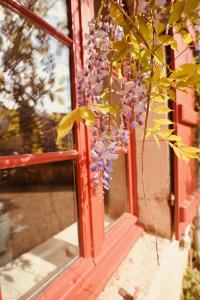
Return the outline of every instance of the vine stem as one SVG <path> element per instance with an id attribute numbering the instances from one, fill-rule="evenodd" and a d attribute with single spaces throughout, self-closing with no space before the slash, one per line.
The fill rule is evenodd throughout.
<path id="1" fill-rule="evenodd" d="M 101 5 L 98 12 L 97 21 L 99 22 L 103 11 L 104 5 L 104 0 L 101 0 Z"/>
<path id="2" fill-rule="evenodd" d="M 143 196 L 145 205 L 147 208 L 151 217 L 155 230 L 156 239 L 155 243 L 156 251 L 156 255 L 158 267 L 160 264 L 160 259 L 158 249 L 158 229 L 157 224 L 153 215 L 150 207 L 148 203 L 146 198 L 145 185 L 144 166 L 144 154 L 145 144 L 145 140 L 147 129 L 149 114 L 150 105 L 151 101 L 152 83 L 152 81 L 150 80 L 148 89 L 147 94 L 147 110 L 146 112 L 144 130 L 142 143 L 141 158 L 141 162 L 142 180 L 142 184 Z M 154 74 L 154 57 L 152 52 L 150 61 L 151 67 L 150 74 L 150 78 L 151 80 Z M 153 44 L 154 46 L 154 41 L 155 35 L 153 23 L 153 17 L 151 13 L 152 26 L 153 38 Z"/>

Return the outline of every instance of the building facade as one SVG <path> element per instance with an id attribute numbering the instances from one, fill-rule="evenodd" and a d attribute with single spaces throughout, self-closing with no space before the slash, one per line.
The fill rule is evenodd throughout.
<path id="1" fill-rule="evenodd" d="M 76 125 L 61 145 L 56 145 L 57 125 L 63 116 L 76 107 L 76 78 L 84 63 L 84 35 L 87 31 L 88 23 L 93 17 L 99 5 L 98 1 L 86 0 L 57 1 L 27 0 L 1 0 L 0 7 L 1 47 L 0 52 L 0 175 L 0 276 L 2 299 L 67 299 L 96 299 L 136 241 L 142 237 L 144 230 L 155 233 L 152 219 L 144 202 L 141 181 L 141 128 L 131 134 L 128 152 L 121 151 L 120 159 L 115 162 L 110 192 L 95 191 L 91 190 L 90 157 L 90 133 L 83 123 Z M 196 180 L 197 164 L 193 160 L 187 164 L 177 159 L 165 143 L 161 142 L 160 150 L 150 138 L 145 145 L 145 185 L 146 197 L 158 226 L 158 233 L 161 237 L 169 239 L 174 236 L 179 240 L 184 233 L 185 229 L 195 216 L 195 211 L 200 199 Z M 195 96 L 193 91 L 186 95 L 177 91 L 172 118 L 177 124 L 176 132 L 190 145 L 195 144 L 198 113 L 194 110 Z M 184 47 L 177 35 L 178 47 L 177 53 L 165 53 L 172 64 L 179 64 L 193 60 L 193 45 L 175 60 Z M 130 10 L 132 5 L 128 2 Z"/>

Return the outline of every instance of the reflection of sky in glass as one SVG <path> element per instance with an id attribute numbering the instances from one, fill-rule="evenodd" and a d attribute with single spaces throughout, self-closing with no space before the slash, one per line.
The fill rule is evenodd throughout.
<path id="1" fill-rule="evenodd" d="M 43 64 L 45 55 L 52 56 L 54 64 L 55 65 L 53 70 L 54 78 L 54 86 L 49 86 L 48 82 L 46 82 L 47 86 L 46 87 L 54 96 L 54 101 L 50 100 L 49 94 L 44 95 L 38 100 L 36 106 L 30 99 L 29 102 L 30 106 L 35 106 L 35 111 L 39 114 L 45 113 L 49 114 L 56 113 L 68 113 L 71 109 L 71 100 L 69 64 L 69 55 L 70 55 L 68 47 L 64 46 L 58 41 L 54 38 L 49 36 L 48 45 L 48 50 L 46 55 L 40 53 L 40 51 L 34 50 L 32 54 L 37 69 L 37 73 L 39 78 L 45 81 L 48 77 L 47 70 L 45 70 L 46 65 Z M 5 72 L 3 71 L 4 67 L 2 64 L 2 58 L 5 52 L 14 47 L 11 40 L 5 35 L 1 34 L 1 38 L 3 42 L 1 46 L 0 53 L 0 72 L 3 73 L 7 87 L 13 88 L 13 84 L 10 76 L 9 71 Z M 7 93 L 1 93 L 0 98 L 0 102 L 3 102 L 3 105 L 9 109 L 16 109 L 19 105 L 12 99 L 12 95 Z M 41 41 L 37 37 L 38 29 L 32 32 L 30 36 L 30 31 L 25 27 L 23 31 L 24 36 L 30 39 L 34 49 L 37 48 L 40 48 Z M 20 74 L 21 85 L 26 84 L 26 79 L 30 80 L 32 74 L 27 65 L 26 68 L 26 72 Z M 20 27 L 23 21 L 19 16 L 13 13 L 11 18 L 16 21 L 16 25 Z M 0 10 L 0 24 L 3 24 L 4 20 L 4 15 L 3 10 Z M 64 91 L 56 92 L 56 89 L 62 87 Z M 20 65 L 23 70 L 23 60 L 18 65 L 18 69 Z M 47 63 L 45 60 L 45 64 Z"/>
<path id="2" fill-rule="evenodd" d="M 42 17 L 48 22 L 52 25 L 58 30 L 63 32 L 63 33 L 68 35 L 69 31 L 67 27 L 67 11 L 66 0 L 39 0 L 35 1 L 36 4 L 30 9 L 32 10 L 40 16 Z M 30 8 L 30 0 L 18 0 L 16 1 L 24 5 L 29 8 Z M 44 8 L 48 8 L 48 10 L 47 11 L 43 9 Z"/>

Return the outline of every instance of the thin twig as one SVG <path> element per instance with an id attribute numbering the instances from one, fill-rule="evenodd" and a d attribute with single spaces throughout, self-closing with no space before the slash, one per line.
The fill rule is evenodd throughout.
<path id="1" fill-rule="evenodd" d="M 143 136 L 142 147 L 141 156 L 142 182 L 143 196 L 145 204 L 148 210 L 154 225 L 156 238 L 156 250 L 157 262 L 158 266 L 160 265 L 160 261 L 158 249 L 158 228 L 155 220 L 146 198 L 145 187 L 144 167 L 144 154 L 145 140 L 147 129 L 147 128 L 149 113 L 151 99 L 152 85 L 152 81 L 150 80 L 149 86 L 147 94 L 148 99 L 147 100 L 147 109 L 145 119 L 145 124 Z M 152 78 L 154 74 L 154 68 L 153 61 L 154 57 L 152 52 L 151 57 L 151 65 L 150 78 Z M 153 45 L 154 43 L 154 33 L 153 20 L 153 16 L 151 16 L 152 18 L 152 22 L 153 40 Z"/>

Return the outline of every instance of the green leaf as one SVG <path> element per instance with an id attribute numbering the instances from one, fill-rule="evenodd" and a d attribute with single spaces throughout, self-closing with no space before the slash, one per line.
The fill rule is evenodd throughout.
<path id="1" fill-rule="evenodd" d="M 168 23 L 171 24 L 175 23 L 181 16 L 181 15 L 183 12 L 185 4 L 185 1 L 183 0 L 179 0 L 177 1 L 172 5 L 170 13 L 170 17 Z"/>
<path id="2" fill-rule="evenodd" d="M 174 123 L 170 120 L 168 119 L 155 119 L 154 122 L 161 125 L 169 125 Z"/>
<path id="3" fill-rule="evenodd" d="M 152 110 L 158 114 L 164 114 L 169 112 L 172 111 L 171 109 L 166 106 L 159 106 L 161 107 L 156 107 L 152 109 Z"/>

